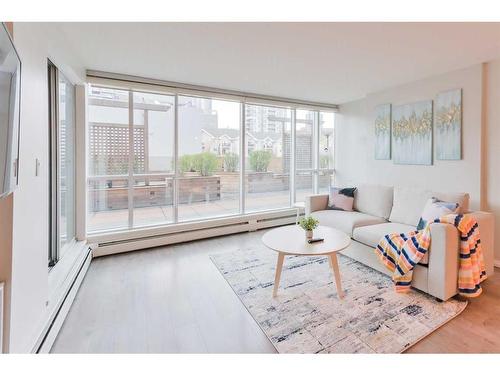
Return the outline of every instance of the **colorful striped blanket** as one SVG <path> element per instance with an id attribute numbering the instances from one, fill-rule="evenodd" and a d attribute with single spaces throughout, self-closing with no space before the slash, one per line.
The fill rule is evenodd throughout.
<path id="1" fill-rule="evenodd" d="M 428 250 L 431 242 L 430 222 L 423 230 L 417 230 L 407 233 L 400 233 L 388 234 L 381 239 L 375 250 L 381 261 L 393 274 L 392 278 L 397 292 L 405 292 L 409 290 L 411 285 L 413 269 L 420 261 Z M 469 297 L 475 297 L 480 295 L 482 291 L 480 283 L 486 279 L 486 275 L 478 225 L 475 219 L 469 215 L 461 215 L 451 214 L 434 220 L 434 223 L 444 223 L 453 224 L 460 233 L 460 249 L 458 283 L 459 294 Z"/>

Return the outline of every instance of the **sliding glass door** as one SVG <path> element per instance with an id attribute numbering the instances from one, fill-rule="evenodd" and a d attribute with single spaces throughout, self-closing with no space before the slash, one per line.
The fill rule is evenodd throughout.
<path id="1" fill-rule="evenodd" d="M 326 190 L 330 185 L 333 168 L 333 113 L 283 106 L 248 103 L 240 99 L 205 97 L 184 94 L 149 92 L 94 86 L 90 86 L 88 94 L 88 161 L 88 229 L 91 233 L 179 223 L 291 208 L 293 202 L 303 201 L 307 195 Z"/>

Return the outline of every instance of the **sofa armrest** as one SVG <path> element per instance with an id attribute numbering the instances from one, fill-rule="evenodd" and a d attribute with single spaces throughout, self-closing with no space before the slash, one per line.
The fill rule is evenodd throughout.
<path id="1" fill-rule="evenodd" d="M 429 250 L 428 277 L 428 293 L 444 301 L 452 297 L 457 293 L 459 249 L 459 233 L 456 227 L 452 224 L 440 223 L 432 223 L 430 227 L 431 233 L 431 242 Z"/>
<path id="2" fill-rule="evenodd" d="M 305 216 L 309 215 L 313 212 L 327 209 L 328 203 L 328 199 L 329 195 L 327 194 L 318 194 L 314 195 L 306 196 L 305 201 Z"/>
<path id="3" fill-rule="evenodd" d="M 430 228 L 431 230 L 431 244 L 429 250 L 428 281 L 428 293 L 445 301 L 457 293 L 457 286 L 459 262 L 460 246 L 459 232 L 454 225 L 441 223 L 433 223 Z M 491 213 L 479 211 L 467 212 L 468 215 L 472 215 L 478 223 L 481 242 L 487 275 L 490 276 L 494 273 L 494 217 Z"/>
<path id="4" fill-rule="evenodd" d="M 474 217 L 478 224 L 479 231 L 487 275 L 489 277 L 493 276 L 494 270 L 494 229 L 495 227 L 494 216 L 492 213 L 481 211 L 473 211 L 466 214 Z"/>

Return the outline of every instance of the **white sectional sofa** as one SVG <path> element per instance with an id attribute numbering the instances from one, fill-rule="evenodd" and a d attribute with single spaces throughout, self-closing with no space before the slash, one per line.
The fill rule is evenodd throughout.
<path id="1" fill-rule="evenodd" d="M 431 196 L 441 200 L 460 203 L 464 213 L 473 214 L 479 225 L 482 246 L 488 275 L 492 275 L 494 266 L 494 216 L 490 213 L 478 211 L 473 212 L 469 211 L 469 195 L 465 193 L 440 193 L 422 189 L 363 184 L 356 187 L 353 212 L 327 210 L 328 195 L 317 195 L 307 196 L 305 203 L 305 213 L 318 219 L 321 225 L 333 227 L 343 231 L 353 239 L 352 244 L 341 253 L 390 276 L 390 272 L 381 264 L 373 249 L 384 235 L 397 232 L 401 233 L 415 230 L 426 202 Z M 437 298 L 444 301 L 457 294 L 457 283 L 459 248 L 459 232 L 452 224 L 432 223 L 431 228 L 431 245 L 428 253 L 414 269 L 412 286 Z"/>

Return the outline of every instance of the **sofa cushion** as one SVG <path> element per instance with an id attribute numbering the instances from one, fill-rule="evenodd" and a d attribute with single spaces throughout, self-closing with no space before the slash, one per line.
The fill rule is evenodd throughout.
<path id="1" fill-rule="evenodd" d="M 353 232 L 353 239 L 364 244 L 373 248 L 377 246 L 379 242 L 382 237 L 388 234 L 395 233 L 406 233 L 417 229 L 413 226 L 404 224 L 396 223 L 382 223 L 384 224 L 379 224 L 360 227 L 355 228 Z M 421 260 L 419 264 L 428 264 L 428 254 L 427 252 Z"/>
<path id="2" fill-rule="evenodd" d="M 352 237 L 353 229 L 361 226 L 377 224 L 386 222 L 386 220 L 382 218 L 358 212 L 354 211 L 349 212 L 347 211 L 323 210 L 321 211 L 316 211 L 311 213 L 311 216 L 318 220 L 320 225 L 322 225 L 336 228 L 344 232 Z"/>
<path id="3" fill-rule="evenodd" d="M 417 226 L 417 230 L 422 230 L 429 224 L 435 220 L 440 218 L 443 216 L 451 214 L 457 214 L 460 206 L 458 202 L 445 202 L 433 197 L 428 200 L 425 205 L 419 222 Z"/>
<path id="4" fill-rule="evenodd" d="M 393 205 L 389 220 L 393 222 L 409 225 L 416 227 L 419 221 L 423 209 L 428 199 L 432 197 L 432 191 L 417 188 L 395 187 L 394 190 L 394 194 Z"/>
<path id="5" fill-rule="evenodd" d="M 432 196 L 442 201 L 449 202 L 456 202 L 459 204 L 458 213 L 462 214 L 469 211 L 469 205 L 470 197 L 468 193 L 449 193 L 437 192 L 433 192 Z"/>
<path id="6" fill-rule="evenodd" d="M 467 211 L 469 206 L 469 195 L 466 193 L 442 193 L 418 188 L 396 187 L 394 189 L 393 207 L 389 219 L 392 222 L 400 223 L 415 226 L 417 226 L 423 209 L 428 199 L 435 197 L 442 201 L 453 202 L 458 202 L 460 206 L 459 214 Z"/>
<path id="7" fill-rule="evenodd" d="M 341 188 L 331 187 L 328 200 L 328 208 L 334 210 L 353 211 L 354 192 L 357 188 Z"/>
<path id="8" fill-rule="evenodd" d="M 360 184 L 354 194 L 354 209 L 360 212 L 375 216 L 381 217 L 385 219 L 388 219 L 391 213 L 393 202 L 393 187 L 378 185 Z"/>

